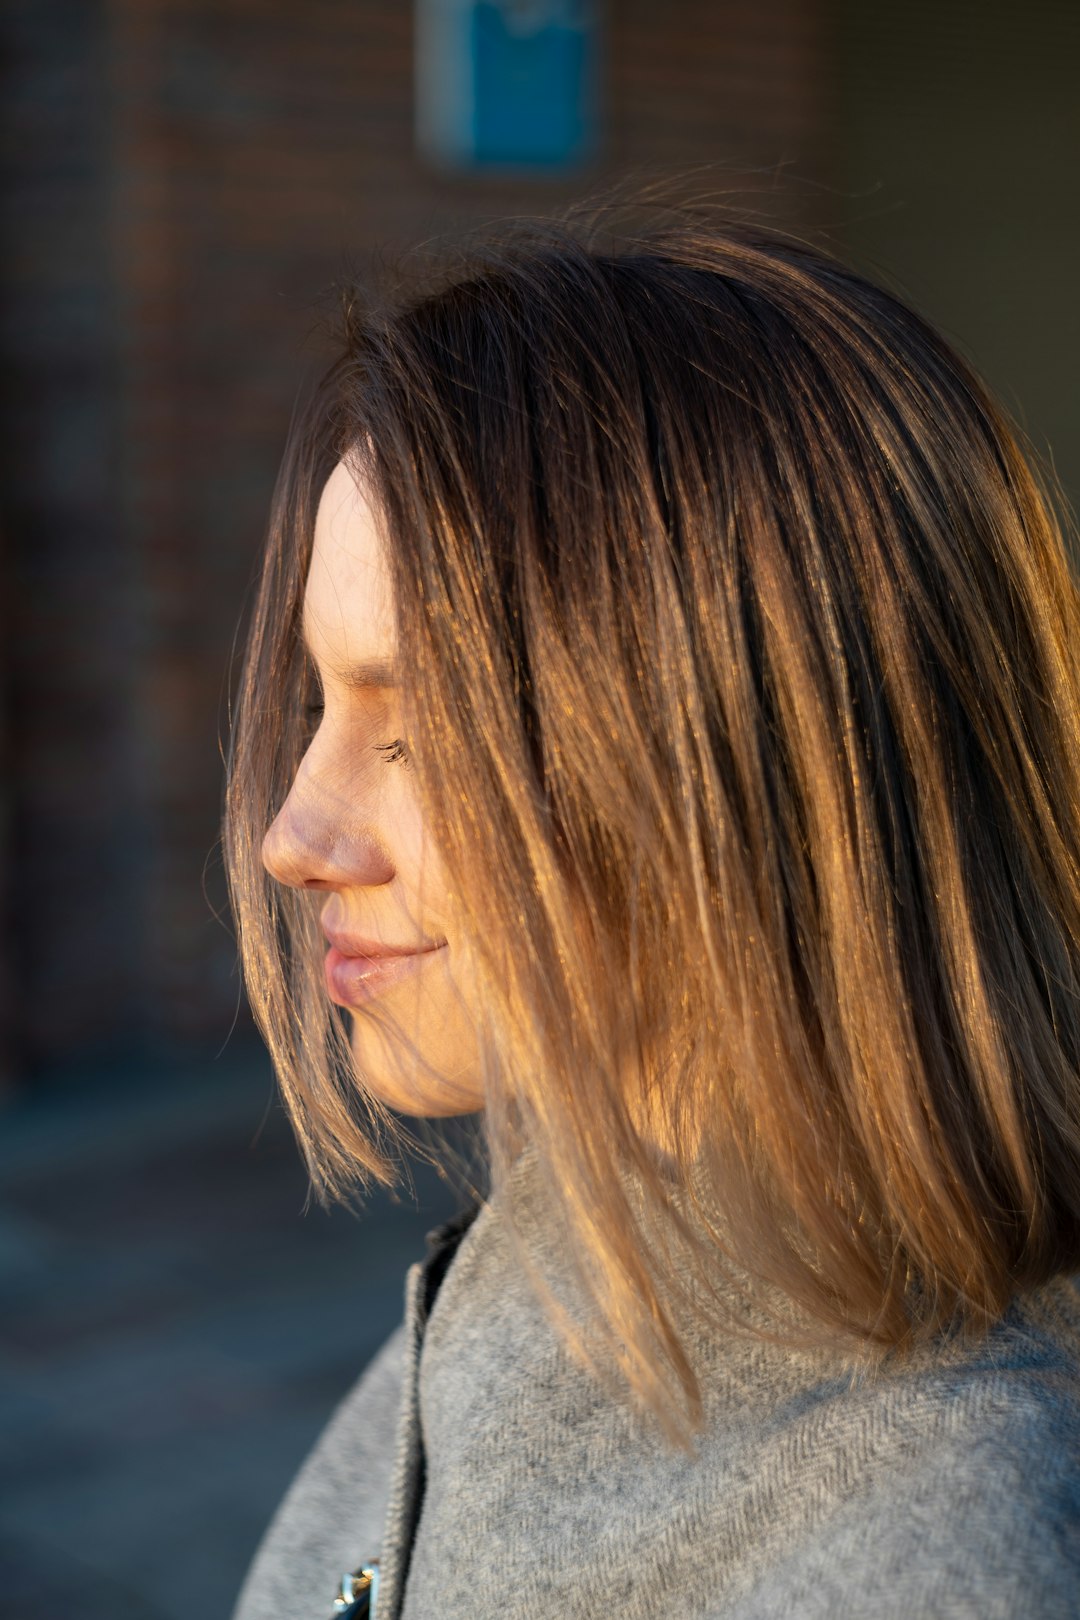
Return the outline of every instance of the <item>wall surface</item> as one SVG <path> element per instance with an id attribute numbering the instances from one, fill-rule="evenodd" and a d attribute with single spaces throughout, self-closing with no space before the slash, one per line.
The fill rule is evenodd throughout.
<path id="1" fill-rule="evenodd" d="M 408 4 L 206 0 L 27 0 L 4 11 L 7 80 L 3 355 L 3 746 L 0 1071 L 13 1079 L 126 1056 L 211 1054 L 251 1035 L 240 988 L 217 843 L 231 655 L 254 569 L 294 393 L 319 358 L 318 309 L 344 273 L 440 233 L 505 213 L 550 211 L 615 177 L 647 180 L 699 168 L 701 189 L 766 194 L 771 215 L 824 227 L 857 262 L 893 281 L 971 356 L 1056 468 L 1074 501 L 1080 484 L 1074 279 L 1080 222 L 1071 194 L 1079 134 L 1080 12 L 1041 0 L 1020 14 L 1004 0 L 871 8 L 806 0 L 610 2 L 604 15 L 603 146 L 591 168 L 560 179 L 439 173 L 415 153 L 413 139 L 412 9 Z"/>
<path id="2" fill-rule="evenodd" d="M 6 511 L 17 628 L 7 654 L 12 691 L 8 927 L 14 946 L 7 1050 L 21 1075 L 139 1055 L 212 1053 L 247 1030 L 217 845 L 230 654 L 255 564 L 293 396 L 317 354 L 316 304 L 340 276 L 345 256 L 358 267 L 435 233 L 505 213 L 547 211 L 616 175 L 653 177 L 703 164 L 702 187 L 772 187 L 778 171 L 813 176 L 826 129 L 818 0 L 765 0 L 760 4 L 627 0 L 607 7 L 602 150 L 590 170 L 560 180 L 439 174 L 413 152 L 412 7 L 386 0 L 316 0 L 301 7 L 275 0 L 110 0 L 107 5 L 38 0 L 9 8 L 4 21 L 13 91 L 6 108 L 10 148 L 17 156 L 6 204 L 19 249 L 4 271 Z M 787 211 L 813 208 L 814 191 L 793 192 Z"/>
<path id="3" fill-rule="evenodd" d="M 1080 349 L 1080 305 L 1076 293 L 1080 230 L 1076 175 L 1080 151 L 1080 8 L 1066 0 L 1034 0 L 1021 8 L 1007 0 L 918 0 L 905 6 L 867 6 L 841 0 L 831 52 L 837 89 L 835 180 L 845 197 L 841 239 L 864 268 L 883 270 L 971 358 L 1055 469 L 1073 506 L 1080 504 L 1080 395 L 1075 378 Z"/>

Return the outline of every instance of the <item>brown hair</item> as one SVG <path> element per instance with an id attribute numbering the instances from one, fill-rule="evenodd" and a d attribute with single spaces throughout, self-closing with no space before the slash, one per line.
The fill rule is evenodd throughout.
<path id="1" fill-rule="evenodd" d="M 259 846 L 300 761 L 306 676 L 298 626 L 318 492 L 332 464 L 348 455 L 371 483 L 390 540 L 410 753 L 427 824 L 440 849 L 482 974 L 484 1122 L 493 1186 L 531 1143 L 598 1316 L 597 1344 L 561 1315 L 568 1338 L 682 1445 L 702 1421 L 701 1391 L 665 1298 L 675 1279 L 669 1236 L 686 1243 L 708 1297 L 725 1264 L 784 1296 L 803 1319 L 749 1330 L 782 1343 L 824 1346 L 869 1369 L 953 1329 L 979 1335 L 1001 1317 L 1014 1294 L 1080 1266 L 1080 599 L 1038 462 L 966 363 L 906 304 L 816 247 L 763 226 L 690 216 L 615 242 L 568 223 L 519 225 L 477 245 L 438 282 L 376 305 L 351 284 L 342 301 L 340 351 L 294 420 L 277 489 L 231 737 L 225 825 L 227 865 L 247 987 L 320 1198 L 395 1172 L 369 1127 L 387 1116 L 365 1096 L 322 984 L 313 896 L 279 890 L 262 868 Z M 628 1194 L 627 1166 L 644 1190 L 644 1212 Z"/>

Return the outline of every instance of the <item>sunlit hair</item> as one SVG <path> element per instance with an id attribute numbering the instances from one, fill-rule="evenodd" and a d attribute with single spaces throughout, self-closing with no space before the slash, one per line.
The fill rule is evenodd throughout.
<path id="1" fill-rule="evenodd" d="M 294 419 L 277 489 L 231 734 L 224 843 L 246 984 L 319 1197 L 395 1176 L 338 1013 L 323 988 L 316 896 L 281 888 L 264 873 L 259 848 L 300 761 L 309 678 L 298 627 L 319 492 L 342 456 L 373 493 L 390 545 L 408 746 L 423 814 L 454 893 L 453 933 L 474 953 L 490 1180 L 502 1186 L 528 1144 L 593 1310 L 576 1318 L 535 1278 L 570 1345 L 680 1445 L 701 1426 L 703 1392 L 675 1321 L 682 1300 L 753 1337 L 830 1352 L 869 1375 L 944 1336 L 978 1337 L 1002 1317 L 1014 1294 L 1080 1268 L 1080 598 L 1045 474 L 967 363 L 904 303 L 815 247 L 754 224 L 690 215 L 617 240 L 572 223 L 516 225 L 489 237 L 417 290 L 376 301 L 351 284 L 342 301 L 338 354 Z M 737 1282 L 755 1309 L 730 1313 L 719 1277 Z"/>

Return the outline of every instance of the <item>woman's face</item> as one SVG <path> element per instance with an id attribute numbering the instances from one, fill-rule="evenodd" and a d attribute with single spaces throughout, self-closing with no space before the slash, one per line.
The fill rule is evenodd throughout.
<path id="1" fill-rule="evenodd" d="M 448 909 L 444 873 L 422 823 L 410 768 L 393 745 L 401 734 L 390 580 L 381 535 L 362 486 L 343 461 L 338 463 L 321 494 L 304 602 L 304 635 L 321 680 L 326 707 L 282 808 L 263 840 L 263 864 L 279 882 L 325 894 L 320 917 L 330 945 L 325 968 L 328 996 L 349 1008 L 352 1053 L 362 1082 L 386 1104 L 413 1117 L 455 1115 L 482 1109 L 477 1036 L 466 993 L 464 951 L 445 932 Z M 362 948 L 371 944 L 405 953 L 379 961 Z"/>

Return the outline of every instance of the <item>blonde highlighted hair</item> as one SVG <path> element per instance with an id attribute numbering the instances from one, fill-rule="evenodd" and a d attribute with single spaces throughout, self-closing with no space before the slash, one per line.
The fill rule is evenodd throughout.
<path id="1" fill-rule="evenodd" d="M 362 1087 L 323 984 L 313 896 L 279 890 L 261 866 L 260 847 L 301 756 L 307 678 L 298 627 L 319 491 L 336 460 L 352 457 L 373 491 L 390 541 L 408 744 L 426 824 L 439 847 L 480 974 L 485 1137 L 494 1187 L 530 1147 L 595 1310 L 593 1338 L 545 1293 L 571 1344 L 684 1446 L 702 1421 L 702 1394 L 673 1310 L 681 1243 L 708 1304 L 724 1268 L 791 1303 L 796 1317 L 731 1329 L 824 1349 L 869 1369 L 953 1332 L 981 1335 L 1000 1319 L 1014 1295 L 1080 1266 L 1080 595 L 1038 460 L 965 362 L 905 303 L 815 246 L 754 224 L 691 214 L 619 240 L 566 222 L 517 225 L 477 244 L 427 284 L 376 303 L 351 284 L 342 301 L 338 353 L 294 419 L 279 480 L 230 738 L 224 845 L 246 983 L 319 1197 L 395 1173 L 364 1117 Z"/>

